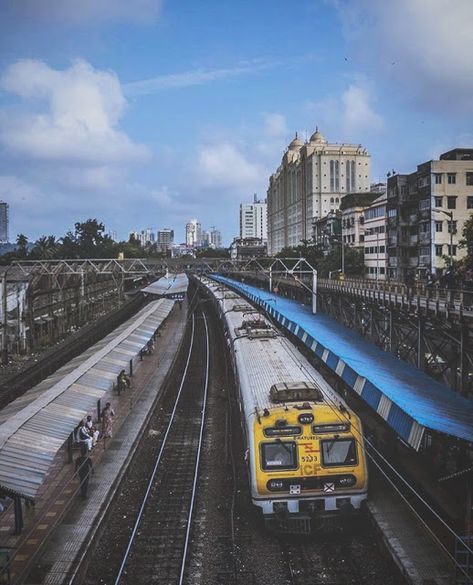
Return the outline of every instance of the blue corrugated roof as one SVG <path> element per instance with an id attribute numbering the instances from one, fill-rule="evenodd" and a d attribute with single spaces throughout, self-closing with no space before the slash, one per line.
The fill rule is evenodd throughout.
<path id="1" fill-rule="evenodd" d="M 322 314 L 312 314 L 310 308 L 297 302 L 221 276 L 214 276 L 219 280 L 232 286 L 262 306 L 284 326 L 293 332 L 318 354 L 334 370 L 342 371 L 341 376 L 373 408 L 407 441 L 417 448 L 421 433 L 415 441 L 411 420 L 426 428 L 473 442 L 473 402 L 454 392 L 411 365 L 382 350 L 352 330 L 345 327 L 329 316 Z M 381 404 L 380 394 L 384 395 L 390 401 Z"/>

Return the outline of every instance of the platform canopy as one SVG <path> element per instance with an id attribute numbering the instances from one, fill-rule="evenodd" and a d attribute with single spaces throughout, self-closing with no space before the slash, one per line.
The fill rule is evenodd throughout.
<path id="1" fill-rule="evenodd" d="M 262 308 L 286 329 L 297 337 L 335 373 L 343 379 L 370 407 L 374 409 L 403 440 L 417 450 L 420 446 L 424 430 L 429 429 L 473 443 L 473 402 L 461 396 L 415 367 L 382 350 L 354 331 L 345 327 L 330 316 L 322 314 L 312 314 L 310 308 L 294 301 L 219 275 L 211 275 L 215 280 L 229 286 Z"/>
<path id="2" fill-rule="evenodd" d="M 153 282 L 148 287 L 144 288 L 142 292 L 160 296 L 179 300 L 183 300 L 187 291 L 188 285 L 188 276 L 184 273 L 178 273 L 176 274 L 169 274 Z"/>
<path id="3" fill-rule="evenodd" d="M 150 304 L 120 327 L 4 408 L 0 413 L 0 489 L 9 494 L 32 499 L 36 497 L 56 455 L 83 418 L 96 412 L 97 402 L 111 390 L 119 372 L 128 368 L 130 360 L 136 361 L 142 349 L 167 317 L 175 303 L 168 299 L 159 299 Z"/>

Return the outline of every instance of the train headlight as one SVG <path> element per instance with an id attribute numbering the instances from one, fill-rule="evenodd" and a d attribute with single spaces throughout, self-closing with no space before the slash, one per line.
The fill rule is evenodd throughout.
<path id="1" fill-rule="evenodd" d="M 337 482 L 340 487 L 351 487 L 355 485 L 356 483 L 356 477 L 352 475 L 347 475 L 339 478 Z"/>
<path id="2" fill-rule="evenodd" d="M 272 479 L 267 482 L 267 486 L 268 490 L 273 491 L 277 491 L 284 490 L 284 484 L 283 480 L 276 479 Z"/>

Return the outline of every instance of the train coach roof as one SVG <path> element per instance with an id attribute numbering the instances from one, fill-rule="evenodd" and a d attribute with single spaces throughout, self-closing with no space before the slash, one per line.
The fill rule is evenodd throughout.
<path id="1" fill-rule="evenodd" d="M 339 404 L 344 402 L 323 378 L 283 335 L 258 335 L 251 332 L 242 333 L 242 324 L 245 319 L 253 317 L 259 322 L 263 321 L 274 334 L 276 331 L 269 320 L 257 310 L 250 306 L 251 313 L 247 316 L 243 313 L 234 311 L 232 307 L 241 305 L 244 300 L 239 294 L 238 297 L 224 301 L 224 317 L 227 323 L 229 335 L 233 341 L 243 403 L 246 417 L 254 416 L 256 412 L 274 408 L 278 392 L 271 392 L 271 388 L 281 391 L 284 389 L 288 391 L 287 402 L 313 400 L 320 401 L 322 397 L 330 408 L 336 407 L 337 413 Z M 226 290 L 217 290 L 202 279 L 202 283 L 218 298 L 224 296 Z M 284 402 L 282 394 L 277 402 Z M 295 398 L 296 389 L 301 393 Z M 306 392 L 302 395 L 302 387 Z"/>
<path id="2" fill-rule="evenodd" d="M 419 448 L 423 433 L 426 428 L 468 441 L 473 442 L 473 402 L 459 395 L 413 366 L 380 349 L 364 339 L 357 333 L 345 327 L 329 316 L 322 314 L 313 315 L 309 308 L 299 303 L 219 275 L 214 275 L 215 280 L 227 284 L 264 309 L 285 328 L 295 335 L 360 395 L 362 399 L 383 417 L 399 436 L 416 449 Z"/>
<path id="3" fill-rule="evenodd" d="M 153 302 L 109 335 L 3 409 L 0 414 L 0 488 L 8 493 L 28 498 L 35 498 L 58 452 L 80 421 L 88 414 L 95 412 L 97 403 L 112 387 L 119 372 L 127 367 L 130 360 L 136 360 L 141 350 L 171 311 L 174 301 L 167 299 L 161 299 Z"/>

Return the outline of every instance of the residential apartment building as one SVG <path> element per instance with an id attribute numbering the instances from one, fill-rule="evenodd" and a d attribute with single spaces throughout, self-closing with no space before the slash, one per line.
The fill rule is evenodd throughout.
<path id="1" fill-rule="evenodd" d="M 360 248 L 364 247 L 364 235 L 365 231 L 364 224 L 364 213 L 366 209 L 373 201 L 379 197 L 379 193 L 371 191 L 367 193 L 357 193 L 347 194 L 343 199 L 340 207 L 341 215 L 341 234 L 344 245 Z"/>
<path id="2" fill-rule="evenodd" d="M 257 238 L 265 242 L 267 241 L 267 204 L 266 200 L 262 201 L 258 200 L 255 193 L 253 203 L 240 203 L 240 239 L 253 238 Z"/>
<path id="3" fill-rule="evenodd" d="M 186 225 L 186 244 L 188 248 L 193 248 L 202 246 L 202 227 L 200 222 L 196 219 L 191 219 Z"/>
<path id="4" fill-rule="evenodd" d="M 461 260 L 465 255 L 467 250 L 459 248 L 464 223 L 473 212 L 473 149 L 457 148 L 441 155 L 438 160 L 432 160 L 419 165 L 414 173 L 406 175 L 395 174 L 388 178 L 387 205 L 388 227 L 388 273 L 391 278 L 402 280 L 416 278 L 427 278 L 429 274 L 442 272 L 451 260 Z"/>
<path id="5" fill-rule="evenodd" d="M 216 227 L 212 225 L 210 232 L 210 247 L 215 248 L 221 248 L 222 246 L 222 238 L 220 230 L 216 229 Z"/>
<path id="6" fill-rule="evenodd" d="M 348 193 L 357 192 L 368 192 L 370 188 L 370 155 L 362 145 L 329 143 L 316 128 L 316 131 L 305 144 L 296 136 L 289 145 L 276 172 L 270 177 L 267 194 L 268 214 L 268 253 L 272 256 L 286 246 L 297 246 L 303 239 L 310 239 L 313 229 L 313 223 L 321 218 L 337 211 L 344 196 Z"/>
<path id="7" fill-rule="evenodd" d="M 150 227 L 145 230 L 137 231 L 133 231 L 129 232 L 129 238 L 132 237 L 140 244 L 140 246 L 144 247 L 149 244 L 153 244 L 155 240 L 154 232 Z"/>
<path id="8" fill-rule="evenodd" d="M 3 201 L 0 201 L 0 244 L 5 244 L 9 243 L 9 204 Z"/>
<path id="9" fill-rule="evenodd" d="M 374 200 L 364 211 L 363 217 L 364 239 L 363 243 L 364 249 L 364 261 L 366 278 L 377 280 L 385 280 L 387 276 L 387 235 L 386 231 L 387 221 L 387 194 L 382 194 Z"/>

